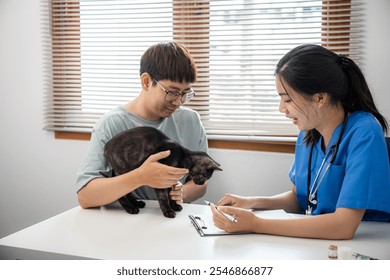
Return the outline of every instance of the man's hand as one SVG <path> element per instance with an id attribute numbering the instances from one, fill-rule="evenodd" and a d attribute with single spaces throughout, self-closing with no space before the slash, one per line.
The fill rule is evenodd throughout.
<path id="1" fill-rule="evenodd" d="M 188 174 L 189 170 L 185 168 L 177 168 L 165 165 L 158 162 L 161 159 L 168 157 L 171 152 L 168 150 L 151 155 L 138 169 L 139 176 L 140 176 L 142 181 L 142 185 L 146 185 L 155 188 L 169 188 L 176 184 L 183 177 Z"/>
<path id="2" fill-rule="evenodd" d="M 169 194 L 172 200 L 179 204 L 183 203 L 183 186 L 181 182 L 177 182 L 176 184 L 172 186 L 172 189 L 170 193 Z"/>

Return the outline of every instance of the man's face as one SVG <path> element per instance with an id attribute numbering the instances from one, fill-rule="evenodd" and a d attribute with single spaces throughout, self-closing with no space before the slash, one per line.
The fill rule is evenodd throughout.
<path id="1" fill-rule="evenodd" d="M 174 113 L 176 109 L 182 105 L 181 97 L 179 94 L 175 99 L 175 93 L 183 93 L 191 91 L 191 83 L 180 83 L 174 82 L 167 80 L 161 80 L 154 85 L 150 87 L 149 103 L 151 112 L 155 114 L 156 117 L 161 118 L 165 118 L 170 116 Z"/>

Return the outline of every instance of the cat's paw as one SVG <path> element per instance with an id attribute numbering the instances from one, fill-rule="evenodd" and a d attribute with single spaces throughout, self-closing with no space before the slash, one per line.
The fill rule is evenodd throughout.
<path id="1" fill-rule="evenodd" d="M 183 208 L 181 205 L 177 204 L 173 204 L 172 207 L 173 210 L 177 211 L 181 211 Z"/>
<path id="2" fill-rule="evenodd" d="M 175 218 L 176 214 L 176 212 L 171 210 L 165 212 L 163 212 L 164 216 L 168 218 Z"/>
<path id="3" fill-rule="evenodd" d="M 138 214 L 140 210 L 138 209 L 140 208 L 125 208 L 126 212 L 130 214 Z"/>
<path id="4" fill-rule="evenodd" d="M 140 208 L 144 208 L 146 205 L 146 203 L 142 201 L 137 201 L 137 206 Z"/>

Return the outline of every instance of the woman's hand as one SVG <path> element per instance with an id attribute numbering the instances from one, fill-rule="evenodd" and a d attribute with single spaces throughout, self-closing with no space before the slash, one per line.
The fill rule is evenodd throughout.
<path id="1" fill-rule="evenodd" d="M 252 211 L 244 209 L 228 206 L 219 206 L 218 208 L 213 204 L 210 205 L 213 216 L 213 221 L 215 226 L 219 228 L 228 232 L 254 232 L 259 223 L 261 219 L 255 215 Z M 236 218 L 236 222 L 230 220 L 221 213 L 222 212 L 228 214 Z"/>
<path id="2" fill-rule="evenodd" d="M 179 204 L 183 203 L 183 185 L 182 183 L 178 181 L 175 185 L 172 186 L 172 189 L 169 194 L 172 200 Z"/>
<path id="3" fill-rule="evenodd" d="M 240 208 L 244 208 L 248 209 L 253 208 L 253 198 L 249 197 L 240 196 L 231 194 L 225 194 L 217 203 L 218 206 L 231 206 Z"/>

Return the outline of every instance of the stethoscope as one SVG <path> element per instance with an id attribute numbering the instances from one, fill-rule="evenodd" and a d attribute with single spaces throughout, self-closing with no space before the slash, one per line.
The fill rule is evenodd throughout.
<path id="1" fill-rule="evenodd" d="M 336 157 L 338 151 L 342 136 L 344 132 L 346 125 L 348 116 L 346 112 L 343 122 L 341 130 L 338 138 L 335 144 L 333 144 L 325 155 L 317 172 L 311 188 L 310 189 L 311 175 L 311 168 L 312 156 L 314 145 L 314 143 L 312 144 L 309 157 L 308 166 L 307 188 L 308 198 L 307 208 L 305 212 L 307 215 L 311 215 L 313 210 L 314 205 L 318 204 L 316 199 L 315 199 L 317 191 L 328 171 L 330 167 L 333 163 Z M 328 162 L 324 171 L 322 172 L 324 167 L 327 161 Z M 321 172 L 322 176 L 320 178 Z"/>

